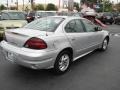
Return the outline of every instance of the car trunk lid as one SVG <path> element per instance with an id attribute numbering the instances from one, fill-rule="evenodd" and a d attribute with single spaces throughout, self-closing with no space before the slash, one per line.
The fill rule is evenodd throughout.
<path id="1" fill-rule="evenodd" d="M 41 37 L 50 35 L 54 32 L 49 32 L 36 30 L 21 28 L 19 29 L 12 29 L 5 32 L 6 40 L 7 42 L 11 44 L 16 46 L 23 47 L 23 46 L 27 40 L 33 37 Z"/>

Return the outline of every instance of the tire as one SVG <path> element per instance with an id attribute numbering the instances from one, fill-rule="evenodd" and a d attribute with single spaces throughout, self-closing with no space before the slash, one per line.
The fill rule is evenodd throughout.
<path id="1" fill-rule="evenodd" d="M 106 38 L 103 40 L 102 47 L 99 49 L 102 51 L 106 51 L 108 47 L 109 40 Z"/>
<path id="2" fill-rule="evenodd" d="M 114 23 L 110 22 L 111 25 Z"/>
<path id="3" fill-rule="evenodd" d="M 70 66 L 71 60 L 72 60 L 71 53 L 67 51 L 64 51 L 60 53 L 57 57 L 55 62 L 54 67 L 53 69 L 55 74 L 62 74 L 66 72 L 66 70 L 67 72 Z"/>
<path id="4" fill-rule="evenodd" d="M 105 23 L 107 22 L 103 21 L 104 24 L 107 24 Z"/>

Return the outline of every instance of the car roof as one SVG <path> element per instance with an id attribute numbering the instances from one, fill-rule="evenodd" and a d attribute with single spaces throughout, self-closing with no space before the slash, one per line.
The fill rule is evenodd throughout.
<path id="1" fill-rule="evenodd" d="M 38 12 L 57 12 L 55 11 L 50 11 L 38 10 L 40 11 L 35 11 Z"/>
<path id="2" fill-rule="evenodd" d="M 11 10 L 3 10 L 0 12 L 21 12 L 23 11 Z"/>
<path id="3" fill-rule="evenodd" d="M 56 17 L 68 19 L 83 19 L 85 18 L 73 16 L 48 16 L 51 17 Z"/>

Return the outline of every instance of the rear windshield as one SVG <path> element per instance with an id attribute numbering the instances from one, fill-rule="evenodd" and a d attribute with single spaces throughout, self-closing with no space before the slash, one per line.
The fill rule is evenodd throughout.
<path id="1" fill-rule="evenodd" d="M 111 13 L 105 13 L 102 15 L 107 16 L 113 16 L 113 14 Z"/>
<path id="2" fill-rule="evenodd" d="M 56 29 L 64 19 L 65 18 L 55 17 L 47 17 L 45 18 L 41 18 L 34 21 L 30 23 L 23 27 L 24 28 L 38 30 L 43 31 L 54 32 Z"/>
<path id="3" fill-rule="evenodd" d="M 9 12 L 5 13 L 2 13 L 1 18 L 3 20 L 9 20 L 7 19 L 12 20 L 25 20 L 25 16 L 23 12 Z"/>

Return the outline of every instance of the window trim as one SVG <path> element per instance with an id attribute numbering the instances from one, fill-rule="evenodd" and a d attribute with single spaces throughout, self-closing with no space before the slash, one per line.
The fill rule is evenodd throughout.
<path id="1" fill-rule="evenodd" d="M 83 25 L 85 32 L 89 32 L 89 33 L 91 32 L 87 31 L 87 29 L 83 21 L 84 20 L 90 21 L 86 19 L 81 19 L 81 21 Z M 95 29 L 94 31 L 90 31 L 92 32 L 96 32 Z M 91 21 L 90 22 L 94 25 Z"/>

